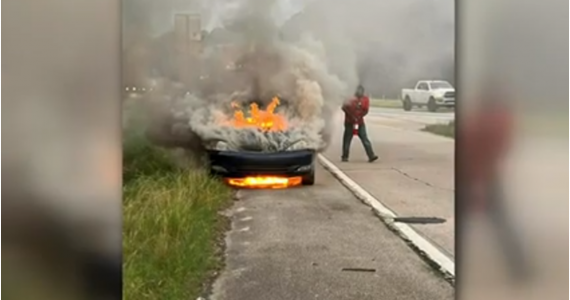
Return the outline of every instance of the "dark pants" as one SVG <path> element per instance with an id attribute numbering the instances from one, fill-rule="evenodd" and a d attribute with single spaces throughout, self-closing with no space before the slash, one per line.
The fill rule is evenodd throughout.
<path id="1" fill-rule="evenodd" d="M 353 136 L 353 130 L 354 124 L 345 123 L 344 128 L 343 142 L 342 149 L 342 159 L 348 159 L 350 147 Z M 370 159 L 374 158 L 375 156 L 371 143 L 367 137 L 366 128 L 365 124 L 360 124 L 358 130 L 358 136 L 362 143 L 368 157 Z"/>
<path id="2" fill-rule="evenodd" d="M 519 281 L 525 280 L 529 274 L 529 262 L 527 261 L 524 249 L 517 231 L 510 220 L 508 212 L 505 206 L 505 197 L 501 181 L 496 177 L 489 181 L 485 202 L 486 206 L 483 212 L 490 222 L 494 231 L 499 247 L 502 251 L 509 269 L 510 274 L 514 280 Z M 472 197 L 468 187 L 466 187 L 467 191 L 464 195 L 465 199 L 461 199 L 460 207 L 461 215 L 468 218 L 473 214 L 477 214 L 473 210 Z M 460 222 L 459 234 L 466 229 Z"/>

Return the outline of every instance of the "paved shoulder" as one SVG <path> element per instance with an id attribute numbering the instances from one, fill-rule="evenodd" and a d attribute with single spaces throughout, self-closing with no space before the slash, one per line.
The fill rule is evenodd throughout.
<path id="1" fill-rule="evenodd" d="M 360 299 L 400 299 L 437 300 L 452 299 L 454 294 L 452 286 L 446 282 L 399 238 L 385 227 L 372 212 L 323 169 L 319 167 L 316 186 L 287 190 L 265 191 L 242 191 L 240 199 L 231 210 L 232 229 L 227 236 L 226 267 L 214 285 L 212 299 L 250 300 L 255 299 L 287 300 L 300 299 Z"/>
<path id="2" fill-rule="evenodd" d="M 380 159 L 372 164 L 368 163 L 361 142 L 356 137 L 352 143 L 349 163 L 340 163 L 341 136 L 334 139 L 325 156 L 348 176 L 385 205 L 401 217 L 423 217 L 443 219 L 445 223 L 435 224 L 416 224 L 412 226 L 450 257 L 454 257 L 454 213 L 455 209 L 454 202 L 454 140 L 427 133 L 384 125 L 385 118 L 379 118 L 369 117 L 367 121 L 367 131 L 374 148 Z"/>

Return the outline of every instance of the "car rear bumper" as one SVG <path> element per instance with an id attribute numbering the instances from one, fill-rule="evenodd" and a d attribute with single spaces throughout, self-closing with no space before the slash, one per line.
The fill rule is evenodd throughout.
<path id="1" fill-rule="evenodd" d="M 226 178 L 241 178 L 253 176 L 268 176 L 293 177 L 310 175 L 314 170 L 314 163 L 316 155 L 315 151 L 311 150 L 302 150 L 266 153 L 265 152 L 233 151 L 225 151 L 209 150 L 208 154 L 210 165 L 210 172 L 212 175 L 219 176 Z"/>

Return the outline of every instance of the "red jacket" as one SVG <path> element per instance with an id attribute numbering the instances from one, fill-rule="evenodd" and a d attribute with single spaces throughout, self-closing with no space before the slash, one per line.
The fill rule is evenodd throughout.
<path id="1" fill-rule="evenodd" d="M 345 103 L 342 107 L 342 109 L 345 113 L 345 124 L 354 124 L 356 123 L 360 125 L 364 125 L 364 116 L 366 116 L 369 110 L 369 105 L 370 101 L 367 96 L 364 96 L 360 98 L 356 98 L 351 99 L 348 103 Z"/>

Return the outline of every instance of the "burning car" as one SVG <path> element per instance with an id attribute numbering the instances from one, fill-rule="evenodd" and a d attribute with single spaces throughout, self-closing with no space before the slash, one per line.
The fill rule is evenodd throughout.
<path id="1" fill-rule="evenodd" d="M 221 177 L 231 186 L 243 188 L 283 188 L 304 185 L 313 185 L 315 181 L 315 167 L 316 151 L 311 149 L 283 150 L 288 147 L 279 147 L 272 151 L 265 149 L 259 149 L 250 146 L 238 150 L 232 149 L 222 149 L 216 148 L 207 150 L 210 166 L 210 171 L 212 175 Z M 254 102 L 249 105 L 249 110 L 246 115 L 236 102 L 232 103 L 234 110 L 233 118 L 229 120 L 227 125 L 238 130 L 249 130 L 261 135 L 283 135 L 288 129 L 287 119 L 282 115 L 274 112 L 281 100 L 275 96 L 265 109 L 261 109 L 258 103 Z"/>

